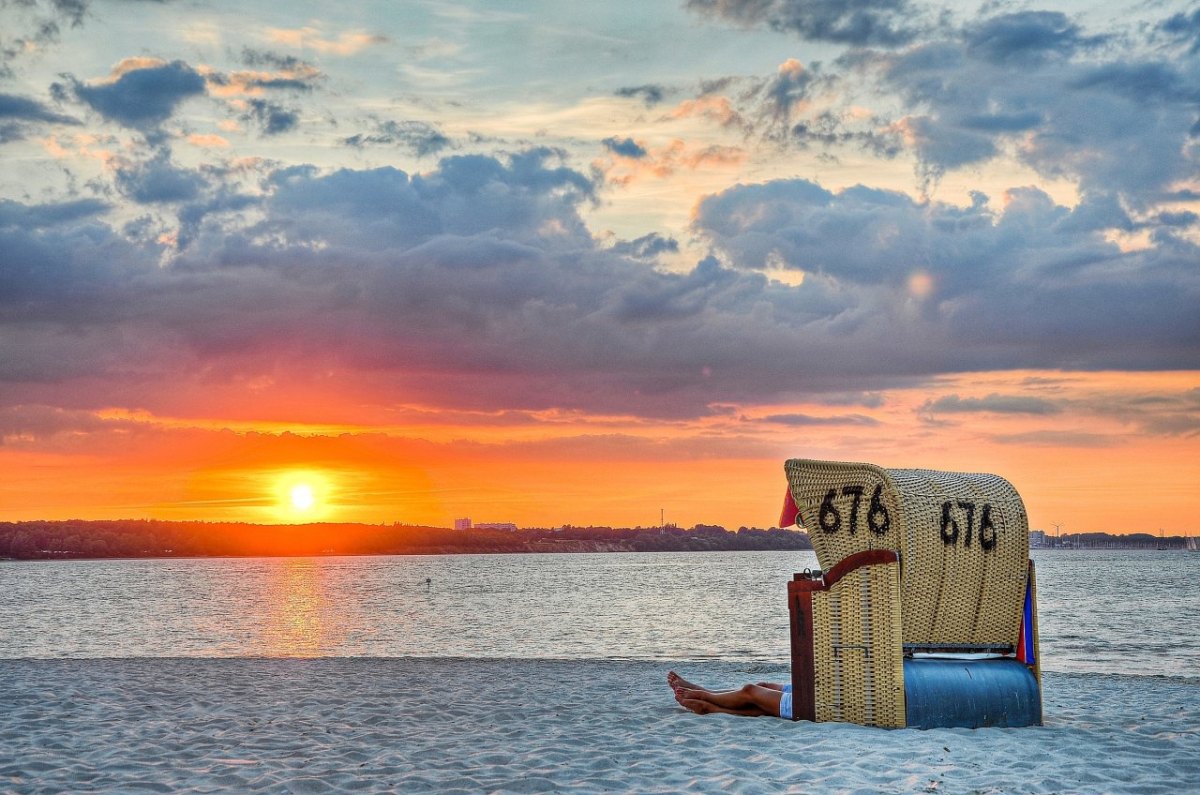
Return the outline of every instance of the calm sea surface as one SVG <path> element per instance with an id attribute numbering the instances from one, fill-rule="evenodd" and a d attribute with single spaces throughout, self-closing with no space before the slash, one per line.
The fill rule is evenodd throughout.
<path id="1" fill-rule="evenodd" d="M 0 658 L 52 657 L 417 656 L 658 660 L 716 659 L 780 664 L 788 662 L 786 583 L 793 572 L 816 566 L 812 552 L 737 552 L 733 553 L 560 554 L 382 557 L 0 562 Z M 1037 551 L 1042 664 L 1046 670 L 1200 677 L 1200 554 L 1145 551 Z"/>

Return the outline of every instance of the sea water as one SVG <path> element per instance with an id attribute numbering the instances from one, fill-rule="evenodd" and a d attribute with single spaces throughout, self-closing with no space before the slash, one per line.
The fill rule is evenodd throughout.
<path id="1" fill-rule="evenodd" d="M 810 552 L 634 553 L 0 562 L 0 658 L 207 657 L 424 657 L 670 660 L 715 659 L 750 663 L 787 664 L 789 655 L 786 583 L 793 573 L 817 566 Z M 1200 600 L 1200 555 L 1179 552 L 1036 550 L 1042 663 L 1045 670 L 1200 677 L 1200 623 L 1193 619 Z"/>

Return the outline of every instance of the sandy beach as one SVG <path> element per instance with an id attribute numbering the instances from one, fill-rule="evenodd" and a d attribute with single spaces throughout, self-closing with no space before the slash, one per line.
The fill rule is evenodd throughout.
<path id="1" fill-rule="evenodd" d="M 4 707 L 0 712 L 0 791 L 20 793 L 79 791 L 164 792 L 259 791 L 282 792 L 674 792 L 943 792 L 947 793 L 1180 792 L 1200 783 L 1200 681 L 1166 678 L 1047 674 L 1045 727 L 1039 729 L 900 731 L 687 713 L 675 704 L 663 678 L 671 665 L 639 662 L 406 659 L 122 659 L 118 660 L 0 660 Z M 699 683 L 718 684 L 787 677 L 783 667 L 721 663 L 681 664 L 677 667 Z"/>

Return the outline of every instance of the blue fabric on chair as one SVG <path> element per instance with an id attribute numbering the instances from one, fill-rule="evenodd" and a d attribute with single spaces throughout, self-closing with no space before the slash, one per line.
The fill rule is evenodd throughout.
<path id="1" fill-rule="evenodd" d="M 1037 680 L 1028 667 L 1013 658 L 988 660 L 905 659 L 904 670 L 907 727 L 920 729 L 943 727 L 973 728 L 1034 726 L 1041 724 L 1041 704 Z"/>

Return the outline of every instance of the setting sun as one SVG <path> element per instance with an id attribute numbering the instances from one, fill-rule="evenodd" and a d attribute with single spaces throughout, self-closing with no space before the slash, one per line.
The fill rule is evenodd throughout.
<path id="1" fill-rule="evenodd" d="M 298 484 L 291 489 L 291 502 L 293 507 L 298 511 L 305 512 L 312 508 L 314 504 L 314 497 L 312 489 L 308 484 Z"/>
<path id="2" fill-rule="evenodd" d="M 323 521 L 329 519 L 333 506 L 333 482 L 326 474 L 309 470 L 294 470 L 275 474 L 272 489 L 275 496 L 274 512 L 277 520 L 286 522 L 307 521 Z"/>

